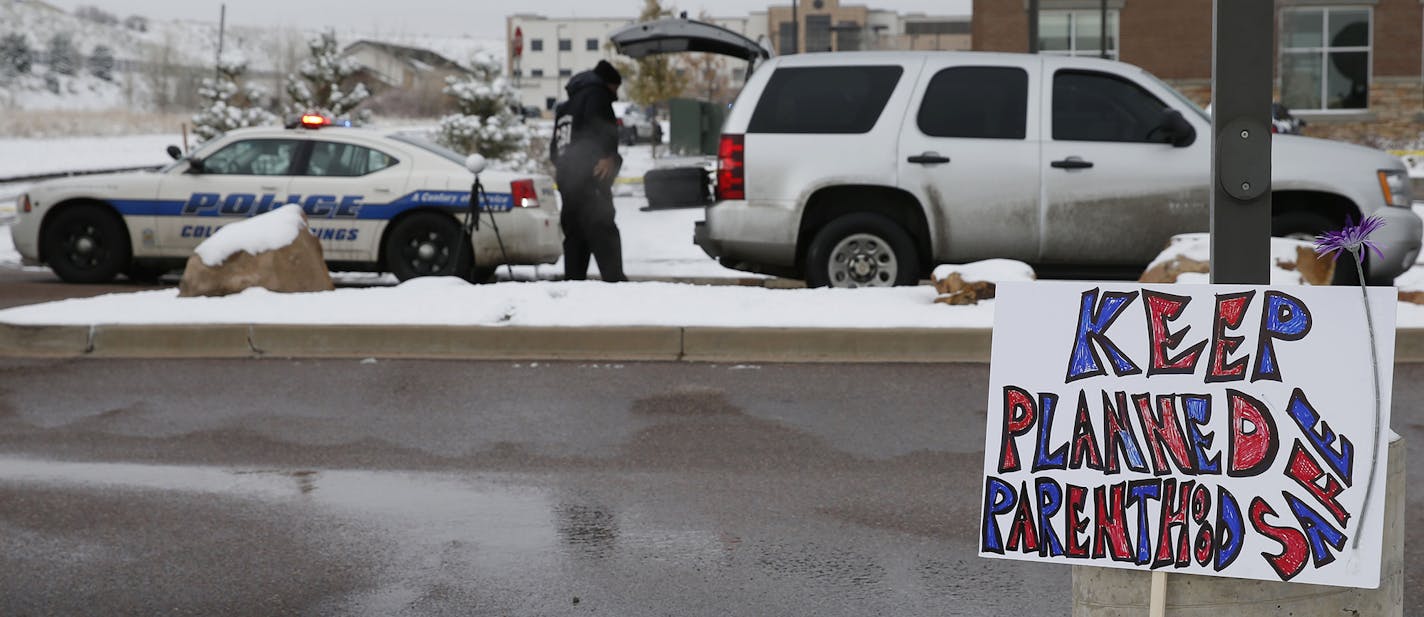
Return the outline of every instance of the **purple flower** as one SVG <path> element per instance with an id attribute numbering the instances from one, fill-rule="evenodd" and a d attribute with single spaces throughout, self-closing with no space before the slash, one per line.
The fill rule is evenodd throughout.
<path id="1" fill-rule="evenodd" d="M 1342 229 L 1323 233 L 1316 237 L 1314 251 L 1321 256 L 1330 256 L 1335 260 L 1343 250 L 1353 254 L 1362 264 L 1365 256 L 1364 248 L 1372 250 L 1383 260 L 1384 255 L 1377 245 L 1368 239 L 1371 234 L 1385 225 L 1385 220 L 1375 216 L 1364 217 L 1357 226 L 1351 217 L 1347 216 L 1346 224 Z"/>

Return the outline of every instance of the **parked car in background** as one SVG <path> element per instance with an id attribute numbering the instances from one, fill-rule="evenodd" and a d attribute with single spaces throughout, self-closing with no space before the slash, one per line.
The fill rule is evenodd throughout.
<path id="1" fill-rule="evenodd" d="M 1177 234 L 1208 230 L 1211 159 L 1211 119 L 1183 95 L 1137 66 L 1102 59 L 1040 55 L 945 52 L 850 52 L 774 57 L 753 74 L 722 127 L 715 202 L 695 229 L 695 241 L 710 255 L 731 268 L 803 279 L 812 285 L 850 287 L 916 284 L 936 264 L 1010 257 L 1043 268 L 1141 269 Z M 1273 135 L 1272 230 L 1275 235 L 1308 238 L 1371 214 L 1387 221 L 1373 238 L 1384 251 L 1365 266 L 1369 283 L 1387 284 L 1414 264 L 1421 245 L 1421 222 L 1411 209 L 1411 185 L 1402 161 L 1384 152 L 1348 144 L 1286 134 Z M 1339 268 L 1336 275 L 1349 277 L 1354 268 Z"/>
<path id="2" fill-rule="evenodd" d="M 615 104 L 615 113 L 618 117 L 621 142 L 626 145 L 632 145 L 640 143 L 656 143 L 662 140 L 662 130 L 655 114 L 651 109 L 632 104 Z"/>
<path id="3" fill-rule="evenodd" d="M 332 269 L 392 272 L 402 280 L 418 276 L 468 274 L 475 280 L 489 279 L 498 265 L 551 264 L 562 252 L 558 202 L 552 179 L 544 175 L 487 171 L 480 175 L 488 195 L 481 218 L 496 217 L 501 238 L 496 238 L 491 224 L 482 225 L 471 242 L 461 238 L 473 177 L 460 154 L 407 134 L 328 126 L 329 121 L 313 120 L 301 128 L 258 128 L 230 131 L 183 158 L 175 147 L 170 147 L 176 161 L 156 172 L 82 176 L 38 183 L 18 200 L 18 218 L 11 228 L 15 246 L 26 264 L 48 264 L 60 278 L 69 282 L 100 283 L 124 272 L 132 278 L 152 278 L 165 271 L 181 267 L 197 245 L 223 226 L 294 202 L 301 205 Z M 458 247 L 473 245 L 473 271 L 469 254 L 455 255 Z"/>

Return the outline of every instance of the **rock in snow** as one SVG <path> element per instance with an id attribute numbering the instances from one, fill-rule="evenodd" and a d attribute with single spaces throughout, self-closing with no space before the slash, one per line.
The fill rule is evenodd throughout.
<path id="1" fill-rule="evenodd" d="M 319 242 L 309 231 L 306 218 L 300 206 L 292 204 L 252 218 L 223 226 L 195 249 L 195 254 L 189 257 L 179 288 L 179 297 L 230 295 L 251 287 L 259 287 L 278 292 L 300 292 L 329 291 L 334 289 Z"/>

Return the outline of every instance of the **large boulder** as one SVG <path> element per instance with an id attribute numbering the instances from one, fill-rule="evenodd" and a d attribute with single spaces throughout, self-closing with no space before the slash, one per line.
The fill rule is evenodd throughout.
<path id="1" fill-rule="evenodd" d="M 259 287 L 278 292 L 309 292 L 334 290 L 334 285 L 326 266 L 320 243 L 309 230 L 305 216 L 299 206 L 289 205 L 261 215 L 224 226 L 197 247 L 187 262 L 179 288 L 179 297 L 222 296 L 239 292 L 251 287 Z"/>

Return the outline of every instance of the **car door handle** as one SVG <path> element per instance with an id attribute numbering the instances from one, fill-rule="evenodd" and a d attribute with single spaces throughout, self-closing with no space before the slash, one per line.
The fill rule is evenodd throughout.
<path id="1" fill-rule="evenodd" d="M 1081 169 L 1092 168 L 1094 164 L 1079 157 L 1071 156 L 1065 159 L 1051 162 L 1051 166 L 1055 168 L 1066 169 Z"/>
<path id="2" fill-rule="evenodd" d="M 260 189 L 265 192 L 271 193 L 272 192 L 276 192 L 279 188 L 276 186 L 261 186 Z"/>
<path id="3" fill-rule="evenodd" d="M 937 152 L 924 152 L 924 153 L 908 157 L 907 162 L 915 164 L 942 164 L 950 162 L 950 158 L 939 155 Z"/>
<path id="4" fill-rule="evenodd" d="M 384 187 L 376 187 L 371 190 L 377 193 L 390 193 L 391 189 Z"/>

